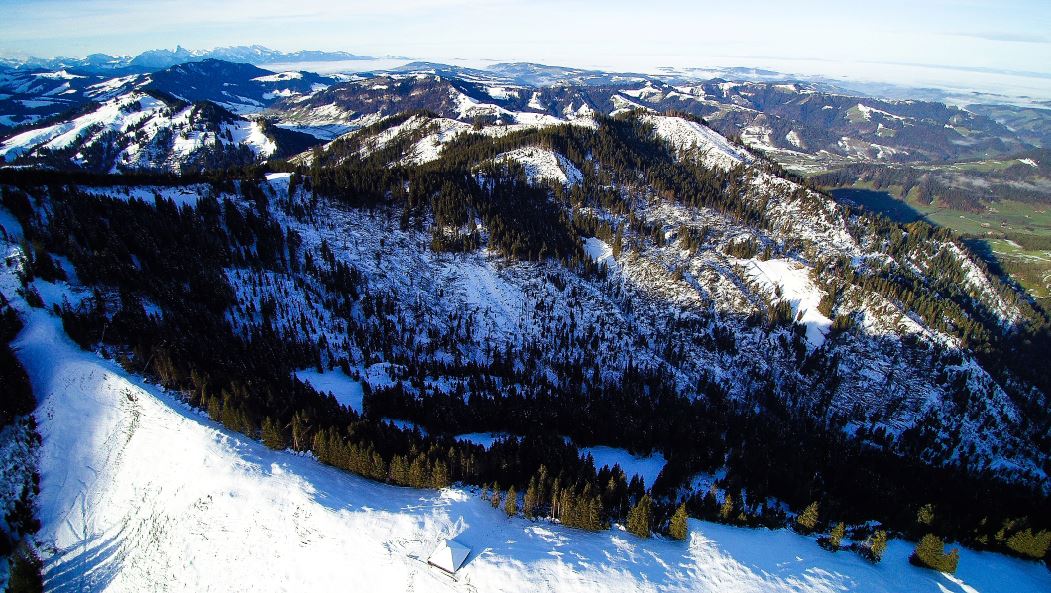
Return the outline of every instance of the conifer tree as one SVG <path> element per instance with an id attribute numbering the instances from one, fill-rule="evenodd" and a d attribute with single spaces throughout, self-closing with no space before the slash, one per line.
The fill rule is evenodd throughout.
<path id="1" fill-rule="evenodd" d="M 206 407 L 208 415 L 212 420 L 221 421 L 222 415 L 222 405 L 220 401 L 217 397 L 209 397 Z"/>
<path id="2" fill-rule="evenodd" d="M 838 550 L 840 547 L 842 540 L 845 535 L 845 524 L 842 522 L 838 522 L 831 531 L 829 537 L 829 544 L 833 551 Z"/>
<path id="3" fill-rule="evenodd" d="M 262 424 L 261 431 L 262 442 L 268 447 L 275 450 L 283 450 L 287 446 L 284 435 L 277 423 L 269 417 L 265 417 Z"/>
<path id="4" fill-rule="evenodd" d="M 504 508 L 504 510 L 508 517 L 514 517 L 518 511 L 518 502 L 516 490 L 512 484 L 507 493 Z"/>
<path id="5" fill-rule="evenodd" d="M 390 478 L 393 483 L 400 485 L 409 485 L 409 472 L 408 465 L 404 457 L 400 455 L 394 455 L 391 460 L 390 465 Z"/>
<path id="6" fill-rule="evenodd" d="M 680 540 L 685 540 L 688 535 L 688 528 L 687 515 L 685 503 L 682 503 L 676 510 L 671 519 L 669 527 L 669 535 L 675 539 Z"/>
<path id="7" fill-rule="evenodd" d="M 943 541 L 934 534 L 926 534 L 919 542 L 910 558 L 910 562 L 917 565 L 948 573 L 954 573 L 958 565 L 959 555 L 958 549 L 954 549 L 946 555 Z"/>
<path id="8" fill-rule="evenodd" d="M 559 519 L 561 518 L 561 507 L 560 503 L 562 499 L 562 496 L 560 482 L 560 478 L 555 478 L 551 491 L 551 514 L 552 518 Z"/>
<path id="9" fill-rule="evenodd" d="M 600 498 L 596 495 L 585 498 L 581 521 L 581 527 L 591 531 L 598 531 L 604 528 L 602 522 L 602 507 Z"/>
<path id="10" fill-rule="evenodd" d="M 295 412 L 291 423 L 292 433 L 292 444 L 294 449 L 298 451 L 302 451 L 306 450 L 309 440 L 308 427 L 305 418 L 299 412 Z"/>
<path id="11" fill-rule="evenodd" d="M 527 518 L 531 519 L 535 517 L 539 495 L 536 475 L 530 479 L 524 498 L 523 513 Z"/>
<path id="12" fill-rule="evenodd" d="M 819 517 L 819 503 L 816 501 L 808 505 L 800 515 L 796 519 L 797 529 L 804 533 L 810 533 L 816 528 Z"/>
<path id="13" fill-rule="evenodd" d="M 490 497 L 490 502 L 493 508 L 499 508 L 501 503 L 501 490 L 498 484 L 494 483 L 493 485 L 491 499 Z"/>
<path id="14" fill-rule="evenodd" d="M 1011 535 L 1006 541 L 1006 546 L 1011 550 L 1021 555 L 1036 559 L 1041 559 L 1045 557 L 1051 544 L 1051 532 L 1042 530 L 1034 534 L 1032 529 L 1028 528 Z"/>
<path id="15" fill-rule="evenodd" d="M 429 486 L 431 481 L 431 477 L 427 465 L 425 457 L 421 454 L 415 458 L 409 468 L 409 485 L 416 488 L 421 488 Z"/>
<path id="16" fill-rule="evenodd" d="M 730 522 L 734 506 L 733 497 L 728 491 L 725 496 L 724 501 L 720 507 L 719 516 L 724 522 Z"/>
<path id="17" fill-rule="evenodd" d="M 435 462 L 432 474 L 432 486 L 436 489 L 441 489 L 446 488 L 449 484 L 449 477 L 447 465 L 444 461 L 439 460 Z"/>
<path id="18" fill-rule="evenodd" d="M 887 533 L 882 530 L 876 530 L 867 541 L 866 546 L 870 560 L 876 562 L 880 562 L 887 546 Z"/>
<path id="19" fill-rule="evenodd" d="M 572 525 L 576 525 L 576 498 L 571 488 L 566 487 L 558 491 L 556 507 L 557 505 L 558 513 L 557 518 L 565 524 Z"/>
<path id="20" fill-rule="evenodd" d="M 628 515 L 627 522 L 627 530 L 631 533 L 639 537 L 646 538 L 650 536 L 652 516 L 652 501 L 648 494 L 643 496 L 631 510 Z"/>
<path id="21" fill-rule="evenodd" d="M 930 526 L 934 519 L 934 506 L 931 504 L 924 504 L 917 512 L 916 520 L 918 524 Z"/>

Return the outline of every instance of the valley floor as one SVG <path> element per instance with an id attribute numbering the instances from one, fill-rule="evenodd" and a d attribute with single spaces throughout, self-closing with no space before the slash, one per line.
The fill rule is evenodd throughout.
<path id="1" fill-rule="evenodd" d="M 902 591 L 1020 593 L 1051 590 L 1051 573 L 1039 564 L 964 549 L 956 577 L 914 568 L 905 561 L 913 545 L 892 540 L 882 563 L 873 566 L 851 552 L 828 553 L 810 539 L 787 531 L 749 530 L 691 520 L 689 541 L 640 540 L 618 528 L 591 534 L 547 522 L 510 519 L 471 491 L 456 487 L 434 492 L 383 485 L 321 465 L 309 457 L 266 449 L 262 444 L 226 430 L 163 391 L 94 354 L 81 351 L 65 336 L 57 319 L 45 311 L 30 309 L 16 346 L 40 401 L 37 416 L 42 436 L 40 512 L 47 591 L 545 591 L 892 592 Z M 454 537 L 474 550 L 455 580 L 427 566 L 423 560 L 442 538 Z"/>

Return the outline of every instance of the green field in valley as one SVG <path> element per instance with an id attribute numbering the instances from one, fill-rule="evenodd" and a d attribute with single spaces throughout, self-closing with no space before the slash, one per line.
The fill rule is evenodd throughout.
<path id="1" fill-rule="evenodd" d="M 995 203 L 982 212 L 963 211 L 902 200 L 887 192 L 857 187 L 833 189 L 829 191 L 837 201 L 851 204 L 903 223 L 924 220 L 932 224 L 950 228 L 966 238 L 968 245 L 994 267 L 1009 275 L 1041 303 L 1046 310 L 1051 310 L 1051 206 L 1004 200 Z"/>

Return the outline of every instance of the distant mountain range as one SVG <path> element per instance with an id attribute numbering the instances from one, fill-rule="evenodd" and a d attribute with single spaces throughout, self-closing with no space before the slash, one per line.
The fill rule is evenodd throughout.
<path id="1" fill-rule="evenodd" d="M 222 47 L 209 50 L 190 50 L 177 45 L 176 50 L 160 49 L 147 51 L 134 56 L 114 56 L 106 54 L 92 54 L 83 58 L 71 58 L 67 57 L 14 59 L 10 58 L 0 59 L 0 65 L 22 69 L 76 69 L 84 73 L 146 73 L 184 63 L 216 59 L 238 63 L 261 64 L 284 62 L 363 60 L 375 59 L 371 56 L 363 56 L 341 51 L 333 52 L 307 50 L 285 53 L 259 45 Z"/>
<path id="2" fill-rule="evenodd" d="M 720 133 L 740 139 L 797 172 L 811 174 L 855 163 L 939 163 L 1016 155 L 1045 145 L 1048 118 L 1045 110 L 1009 108 L 965 110 L 935 102 L 878 100 L 828 84 L 789 80 L 735 81 L 712 76 L 711 70 L 671 71 L 658 75 L 552 66 L 533 63 L 498 63 L 483 69 L 429 62 L 411 62 L 388 71 L 329 76 L 296 70 L 277 73 L 244 62 L 251 61 L 364 58 L 343 53 L 305 52 L 285 54 L 257 46 L 213 50 L 206 55 L 224 55 L 230 59 L 213 58 L 184 49 L 148 52 L 132 58 L 106 60 L 96 56 L 85 58 L 97 69 L 116 60 L 148 73 L 100 72 L 73 66 L 50 70 L 22 66 L 0 70 L 0 130 L 9 133 L 43 125 L 132 91 L 161 91 L 188 103 L 208 101 L 238 115 L 258 114 L 285 126 L 328 139 L 382 117 L 417 108 L 469 123 L 479 118 L 507 123 L 533 123 L 536 119 L 571 120 L 580 110 L 608 113 L 624 109 L 682 112 L 705 118 Z M 184 62 L 161 68 L 154 65 L 178 59 Z M 750 72 L 765 79 L 772 72 Z"/>

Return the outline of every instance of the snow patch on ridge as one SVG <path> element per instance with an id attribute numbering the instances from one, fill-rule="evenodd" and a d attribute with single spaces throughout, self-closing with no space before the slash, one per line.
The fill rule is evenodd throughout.
<path id="1" fill-rule="evenodd" d="M 612 247 L 600 239 L 595 237 L 589 237 L 584 240 L 584 249 L 587 254 L 593 261 L 601 266 L 606 266 L 616 268 L 617 264 L 613 254 Z"/>
<path id="2" fill-rule="evenodd" d="M 302 73 L 295 71 L 287 71 L 258 77 L 251 79 L 256 82 L 281 82 L 293 80 L 297 80 L 302 78 Z"/>
<path id="3" fill-rule="evenodd" d="M 642 119 L 653 126 L 658 137 L 670 143 L 681 159 L 693 156 L 708 166 L 728 170 L 738 165 L 752 162 L 753 158 L 747 151 L 735 147 L 724 137 L 702 124 L 677 117 L 646 115 Z"/>
<path id="4" fill-rule="evenodd" d="M 523 166 L 529 183 L 535 183 L 545 181 L 554 181 L 563 185 L 572 185 L 583 181 L 583 176 L 579 169 L 564 156 L 553 151 L 530 146 L 503 153 L 493 160 L 497 162 L 508 160 L 515 161 Z"/>
<path id="5" fill-rule="evenodd" d="M 806 338 L 811 348 L 817 348 L 823 344 L 832 324 L 831 320 L 817 310 L 824 293 L 811 281 L 809 268 L 789 260 L 778 259 L 766 260 L 750 259 L 741 261 L 749 278 L 759 284 L 768 294 L 773 295 L 779 290 L 782 299 L 787 300 L 791 305 L 794 319 L 806 327 Z"/>

